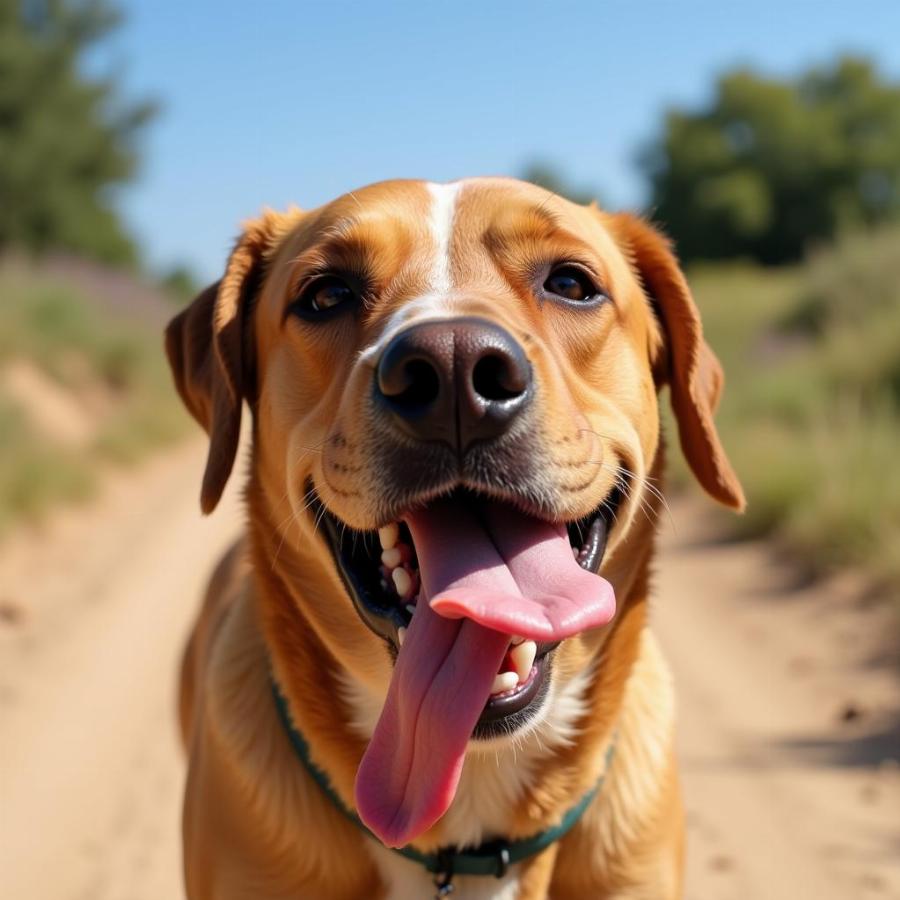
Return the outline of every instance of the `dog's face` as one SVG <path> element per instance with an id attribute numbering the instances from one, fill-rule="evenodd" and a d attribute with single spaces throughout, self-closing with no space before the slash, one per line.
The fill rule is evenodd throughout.
<path id="1" fill-rule="evenodd" d="M 181 394 L 212 437 L 202 501 L 208 511 L 217 502 L 234 459 L 242 398 L 250 399 L 254 412 L 254 476 L 272 509 L 271 521 L 308 546 L 328 545 L 318 564 L 341 575 L 347 601 L 372 631 L 367 641 L 346 649 L 376 672 L 388 698 L 360 772 L 359 811 L 387 843 L 404 843 L 441 816 L 469 741 L 533 728 L 581 666 L 615 611 L 611 588 L 597 573 L 627 540 L 647 491 L 659 441 L 657 389 L 669 383 L 685 455 L 706 490 L 728 505 L 742 506 L 741 492 L 717 439 L 712 418 L 722 380 L 683 277 L 663 238 L 640 220 L 575 205 L 534 186 L 506 179 L 477 179 L 449 185 L 391 181 L 354 192 L 310 213 L 267 214 L 247 228 L 221 281 L 169 327 L 168 348 Z M 325 629 L 341 630 L 341 616 L 331 616 Z M 341 633 L 331 633 L 328 645 L 341 647 Z M 384 775 L 389 762 L 403 773 Z"/>

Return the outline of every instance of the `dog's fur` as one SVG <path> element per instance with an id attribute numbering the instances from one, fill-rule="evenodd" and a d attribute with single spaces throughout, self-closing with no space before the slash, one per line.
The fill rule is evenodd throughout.
<path id="1" fill-rule="evenodd" d="M 513 739 L 471 743 L 456 799 L 447 814 L 415 844 L 421 849 L 529 836 L 558 821 L 598 779 L 613 732 L 617 747 L 602 790 L 575 828 L 558 844 L 511 868 L 506 878 L 459 877 L 455 896 L 487 898 L 673 898 L 681 896 L 683 823 L 673 745 L 674 705 L 669 673 L 647 623 L 648 588 L 663 466 L 657 391 L 668 385 L 685 456 L 704 489 L 724 504 L 741 509 L 744 496 L 716 435 L 713 419 L 722 384 L 721 370 L 703 338 L 698 312 L 666 239 L 637 217 L 578 206 L 535 187 L 507 179 L 474 179 L 448 186 L 396 181 L 365 188 L 312 212 L 266 213 L 246 226 L 220 282 L 204 291 L 167 329 L 167 349 L 179 393 L 211 439 L 200 504 L 207 513 L 215 507 L 236 458 L 243 402 L 253 411 L 246 535 L 217 568 L 184 661 L 180 717 L 190 760 L 184 815 L 185 872 L 189 898 L 281 900 L 432 896 L 430 875 L 378 845 L 342 816 L 295 757 L 271 699 L 269 677 L 273 670 L 314 757 L 347 807 L 352 807 L 354 776 L 386 693 L 393 665 L 383 642 L 366 628 L 352 606 L 304 498 L 309 477 L 326 507 L 351 527 L 371 529 L 383 524 L 389 488 L 372 449 L 380 427 L 369 406 L 373 361 L 392 334 L 421 319 L 475 314 L 500 324 L 522 343 L 541 389 L 533 427 L 534 445 L 559 520 L 573 520 L 598 507 L 625 469 L 630 490 L 618 509 L 601 572 L 615 587 L 619 611 L 610 626 L 566 640 L 556 652 L 549 701 L 528 730 Z M 371 286 L 363 312 L 315 325 L 302 324 L 287 312 L 309 270 L 365 272 Z M 613 300 L 593 312 L 554 308 L 535 297 L 530 273 L 535 265 L 574 256 L 595 270 Z"/>

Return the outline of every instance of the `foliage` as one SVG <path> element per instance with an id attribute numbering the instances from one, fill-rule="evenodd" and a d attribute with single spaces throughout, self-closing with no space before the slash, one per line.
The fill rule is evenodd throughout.
<path id="1" fill-rule="evenodd" d="M 777 270 L 734 265 L 697 268 L 690 274 L 709 340 L 723 362 L 728 379 L 718 421 L 726 447 L 747 490 L 748 510 L 745 517 L 729 519 L 740 535 L 772 535 L 814 574 L 850 565 L 861 566 L 894 585 L 900 585 L 900 480 L 893 475 L 900 434 L 900 227 L 843 238 L 832 249 L 818 251 L 802 266 Z"/>
<path id="2" fill-rule="evenodd" d="M 667 225 L 684 260 L 748 257 L 768 264 L 798 260 L 811 245 L 830 239 L 849 229 L 895 219 L 900 215 L 900 84 L 888 82 L 865 59 L 846 57 L 827 67 L 812 69 L 791 80 L 768 79 L 748 69 L 731 70 L 719 79 L 712 102 L 699 110 L 670 110 L 659 138 L 641 154 L 640 163 L 650 181 L 653 216 Z"/>
<path id="3" fill-rule="evenodd" d="M 95 486 L 92 473 L 78 453 L 60 452 L 58 448 L 48 446 L 42 435 L 32 427 L 23 411 L 0 394 L 0 467 L 0 535 L 16 520 L 22 517 L 32 518 L 39 515 L 49 506 L 60 501 L 79 501 L 90 496 Z"/>
<path id="4" fill-rule="evenodd" d="M 75 501 L 91 495 L 103 466 L 129 463 L 183 435 L 189 423 L 173 390 L 157 330 L 148 331 L 144 320 L 113 314 L 62 279 L 5 264 L 0 270 L 0 431 L 0 531 L 20 517 L 35 517 L 59 501 Z M 40 427 L 29 405 L 7 389 L 3 378 L 7 365 L 19 360 L 34 366 L 57 385 L 89 426 L 89 438 L 84 446 L 67 445 Z"/>
<path id="5" fill-rule="evenodd" d="M 113 208 L 113 189 L 134 177 L 137 160 L 134 139 L 155 110 L 150 103 L 122 103 L 114 78 L 89 78 L 84 71 L 84 56 L 116 27 L 120 16 L 106 0 L 0 0 L 0 253 L 14 244 L 38 253 L 58 248 L 113 262 L 133 261 L 137 252 Z"/>
<path id="6" fill-rule="evenodd" d="M 159 285 L 177 306 L 183 306 L 199 293 L 201 285 L 192 269 L 184 264 L 176 264 L 163 273 L 159 280 Z"/>
<path id="7" fill-rule="evenodd" d="M 554 165 L 546 162 L 534 162 L 525 167 L 520 179 L 544 188 L 554 193 L 567 198 L 572 201 L 584 205 L 596 200 L 600 203 L 600 197 L 597 191 L 589 186 L 571 184 Z"/>

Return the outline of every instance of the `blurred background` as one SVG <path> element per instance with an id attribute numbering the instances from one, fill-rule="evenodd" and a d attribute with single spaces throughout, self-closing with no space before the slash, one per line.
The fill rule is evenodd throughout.
<path id="1" fill-rule="evenodd" d="M 716 513 L 694 491 L 674 451 L 655 612 L 682 700 L 680 743 L 689 810 L 689 898 L 900 897 L 900 478 L 894 468 L 900 445 L 900 10 L 896 3 L 576 3 L 178 3 L 160 0 L 0 0 L 0 845 L 0 892 L 22 899 L 179 897 L 178 803 L 183 774 L 174 731 L 174 674 L 184 635 L 211 564 L 241 524 L 234 493 L 211 520 L 200 521 L 196 506 L 204 447 L 172 389 L 160 346 L 163 325 L 198 289 L 218 277 L 241 221 L 265 207 L 315 206 L 358 186 L 392 176 L 448 180 L 478 174 L 518 175 L 580 201 L 643 212 L 670 234 L 689 275 L 710 341 L 728 373 L 719 427 L 750 501 L 743 518 Z"/>

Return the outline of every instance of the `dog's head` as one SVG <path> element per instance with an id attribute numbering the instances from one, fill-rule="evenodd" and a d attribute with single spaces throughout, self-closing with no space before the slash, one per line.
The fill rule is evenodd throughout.
<path id="1" fill-rule="evenodd" d="M 211 437 L 201 500 L 205 512 L 214 509 L 233 465 L 245 398 L 254 413 L 254 480 L 270 508 L 269 527 L 310 549 L 308 565 L 340 574 L 344 589 L 337 613 L 319 621 L 329 646 L 339 648 L 351 603 L 373 634 L 351 648 L 381 672 L 387 697 L 357 781 L 358 810 L 387 844 L 402 844 L 423 831 L 447 810 L 469 741 L 534 727 L 579 660 L 616 612 L 612 586 L 596 573 L 626 543 L 651 486 L 659 443 L 657 390 L 668 384 L 685 456 L 702 486 L 721 503 L 740 509 L 744 499 L 712 423 L 722 383 L 721 369 L 703 338 L 699 315 L 667 240 L 631 215 L 608 215 L 510 179 L 477 179 L 448 185 L 393 181 L 357 191 L 313 212 L 268 213 L 246 227 L 220 282 L 203 293 L 168 329 L 167 347 L 181 396 Z"/>

